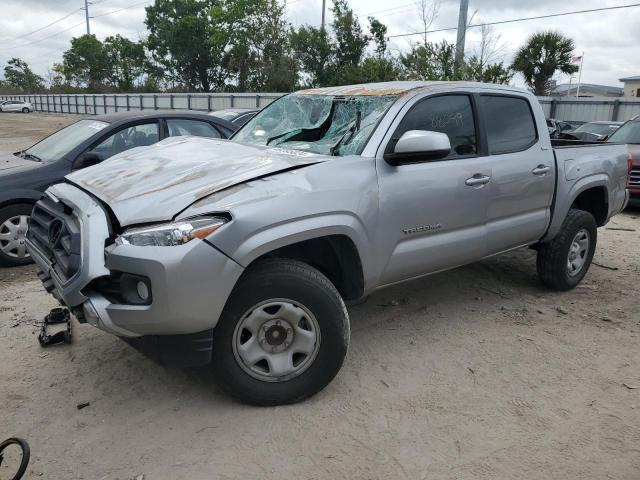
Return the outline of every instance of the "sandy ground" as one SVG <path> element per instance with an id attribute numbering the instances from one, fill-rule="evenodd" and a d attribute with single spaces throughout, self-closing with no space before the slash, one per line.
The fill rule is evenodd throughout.
<path id="1" fill-rule="evenodd" d="M 629 210 L 607 225 L 636 231 L 601 229 L 595 261 L 614 269 L 593 266 L 582 285 L 569 293 L 550 293 L 541 288 L 536 277 L 534 252 L 525 249 L 478 264 L 393 287 L 370 297 L 366 303 L 349 309 L 352 325 L 351 347 L 342 372 L 322 393 L 299 405 L 274 408 L 254 408 L 235 403 L 214 386 L 206 369 L 179 370 L 158 366 L 120 341 L 89 326 L 74 325 L 74 344 L 40 349 L 35 325 L 55 304 L 43 290 L 32 267 L 0 270 L 0 438 L 16 434 L 29 440 L 33 452 L 28 478 L 67 479 L 176 479 L 640 479 L 640 299 L 640 211 Z M 60 116 L 0 114 L 0 151 L 21 148 L 69 120 Z M 81 402 L 91 402 L 85 409 L 76 409 Z"/>

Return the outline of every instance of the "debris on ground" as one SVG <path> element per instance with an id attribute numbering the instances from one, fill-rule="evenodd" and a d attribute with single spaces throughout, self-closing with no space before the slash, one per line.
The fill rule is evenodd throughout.
<path id="1" fill-rule="evenodd" d="M 77 404 L 77 409 L 80 410 L 81 410 L 89 406 L 90 406 L 90 402 L 84 402 Z"/>
<path id="2" fill-rule="evenodd" d="M 561 314 L 566 315 L 569 313 L 567 310 L 560 306 L 558 306 L 557 308 L 556 306 L 556 311 Z"/>
<path id="3" fill-rule="evenodd" d="M 593 265 L 606 269 L 615 271 L 619 269 L 618 267 L 615 267 L 602 264 L 596 262 L 592 262 Z"/>

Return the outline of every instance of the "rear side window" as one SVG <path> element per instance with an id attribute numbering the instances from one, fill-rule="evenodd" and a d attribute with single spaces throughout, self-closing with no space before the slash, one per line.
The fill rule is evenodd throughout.
<path id="1" fill-rule="evenodd" d="M 405 116 L 394 135 L 394 138 L 399 138 L 408 130 L 424 130 L 445 133 L 449 138 L 451 146 L 451 152 L 447 158 L 453 158 L 461 156 L 477 154 L 477 146 L 475 125 L 472 107 L 470 99 L 467 95 L 445 95 L 434 97 L 429 97 L 415 104 Z"/>
<path id="2" fill-rule="evenodd" d="M 529 103 L 526 99 L 515 97 L 487 95 L 481 95 L 481 101 L 489 150 L 489 154 L 499 154 L 522 151 L 532 146 L 537 140 L 537 133 L 533 116 Z"/>
<path id="3" fill-rule="evenodd" d="M 215 138 L 220 138 L 221 136 L 219 132 L 210 124 L 206 122 L 188 119 L 168 119 L 167 124 L 169 131 L 169 136 L 195 136 Z"/>

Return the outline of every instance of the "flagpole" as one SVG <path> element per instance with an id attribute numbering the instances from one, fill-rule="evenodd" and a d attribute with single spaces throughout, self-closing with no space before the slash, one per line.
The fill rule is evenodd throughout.
<path id="1" fill-rule="evenodd" d="M 569 84 L 569 86 L 567 90 L 567 97 L 571 96 L 570 95 L 570 91 L 572 83 L 572 75 L 570 75 Z"/>
<path id="2" fill-rule="evenodd" d="M 582 52 L 579 70 L 579 75 L 577 89 L 576 94 L 576 98 L 579 98 L 580 87 L 581 83 L 581 76 L 583 67 L 584 53 L 585 52 Z"/>

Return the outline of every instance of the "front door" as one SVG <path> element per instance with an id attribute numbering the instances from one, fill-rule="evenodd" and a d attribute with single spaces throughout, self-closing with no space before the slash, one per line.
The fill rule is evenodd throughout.
<path id="1" fill-rule="evenodd" d="M 388 284 L 472 262 L 485 256 L 485 221 L 488 198 L 488 188 L 491 172 L 488 160 L 479 154 L 477 123 L 472 97 L 465 93 L 422 97 L 405 110 L 405 114 L 392 136 L 392 143 L 408 130 L 428 130 L 447 133 L 452 147 L 450 154 L 442 159 L 395 166 L 391 166 L 380 157 L 377 161 L 380 197 L 379 243 L 381 260 L 386 263 L 382 270 L 380 285 Z"/>

